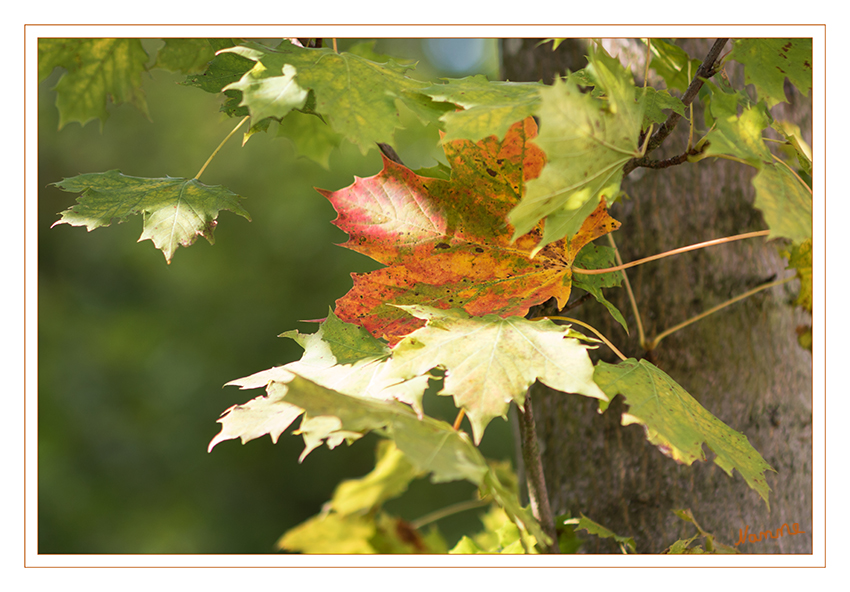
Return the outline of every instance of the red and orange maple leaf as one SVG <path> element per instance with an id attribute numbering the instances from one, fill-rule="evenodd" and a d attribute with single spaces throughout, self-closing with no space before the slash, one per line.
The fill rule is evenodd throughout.
<path id="1" fill-rule="evenodd" d="M 452 171 L 451 180 L 422 177 L 385 157 L 382 172 L 337 191 L 318 190 L 328 198 L 339 215 L 333 223 L 350 235 L 344 246 L 366 255 L 387 266 L 365 274 L 352 274 L 354 287 L 336 302 L 335 313 L 340 319 L 363 326 L 375 336 L 394 343 L 424 323 L 392 305 L 420 304 L 444 309 L 462 308 L 472 315 L 496 314 L 504 317 L 525 315 L 530 307 L 555 297 L 561 308 L 567 303 L 571 289 L 573 260 L 583 245 L 621 226 L 607 214 L 604 199 L 575 236 L 549 244 L 533 258 L 529 255 L 540 241 L 543 224 L 512 242 L 513 227 L 507 223 L 507 213 L 520 201 L 525 182 L 538 176 L 546 161 L 545 153 L 531 141 L 538 131 L 531 117 L 514 124 L 501 142 L 495 135 L 475 143 L 463 139 L 446 143 L 444 149 Z"/>

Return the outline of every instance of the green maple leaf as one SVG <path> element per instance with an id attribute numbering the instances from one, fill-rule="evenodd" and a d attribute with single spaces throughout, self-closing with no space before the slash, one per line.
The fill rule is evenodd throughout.
<path id="1" fill-rule="evenodd" d="M 758 39 L 741 39 L 735 40 L 733 49 L 726 58 L 735 60 L 745 65 L 745 82 L 755 86 L 760 99 L 765 100 L 769 108 L 782 101 L 786 101 L 784 86 L 786 77 L 807 97 L 812 85 L 812 39 L 792 39 L 760 38 Z"/>
<path id="2" fill-rule="evenodd" d="M 59 129 L 74 121 L 84 125 L 93 119 L 99 119 L 102 126 L 109 115 L 106 108 L 108 96 L 114 104 L 130 103 L 137 108 L 149 119 L 148 109 L 141 81 L 141 74 L 146 71 L 146 64 L 149 58 L 139 39 L 40 39 L 38 47 L 39 80 L 45 79 L 57 66 L 66 70 L 54 88 L 57 94 L 56 105 L 60 115 Z"/>
<path id="3" fill-rule="evenodd" d="M 795 303 L 811 313 L 813 308 L 813 290 L 812 285 L 813 279 L 812 264 L 812 239 L 810 238 L 800 243 L 792 245 L 790 249 L 784 250 L 780 253 L 789 260 L 788 269 L 795 269 L 797 276 L 801 282 L 799 295 Z"/>
<path id="4" fill-rule="evenodd" d="M 456 430 L 445 422 L 425 416 L 420 419 L 407 405 L 394 401 L 383 401 L 347 395 L 323 387 L 301 377 L 296 377 L 287 384 L 272 382 L 268 388 L 270 394 L 280 394 L 288 402 L 304 409 L 307 414 L 299 429 L 305 439 L 305 454 L 325 441 L 332 448 L 345 441 L 353 441 L 369 431 L 375 431 L 391 439 L 418 471 L 430 473 L 432 482 L 466 480 L 480 487 L 484 495 L 491 495 L 515 523 L 520 521 L 526 530 L 540 542 L 548 539 L 531 515 L 521 507 L 516 494 L 503 484 L 465 432 Z"/>
<path id="5" fill-rule="evenodd" d="M 568 524 L 573 525 L 576 530 L 583 530 L 592 535 L 602 538 L 612 538 L 619 546 L 623 554 L 632 553 L 636 553 L 636 544 L 633 537 L 618 535 L 609 529 L 588 518 L 582 513 L 579 518 L 573 518 L 565 521 L 564 524 Z"/>
<path id="6" fill-rule="evenodd" d="M 373 516 L 343 515 L 333 512 L 320 514 L 291 529 L 280 538 L 277 544 L 278 549 L 294 552 L 320 554 L 383 554 L 446 553 L 446 543 L 437 531 L 433 530 L 428 533 L 422 534 L 405 521 L 382 512 Z"/>
<path id="7" fill-rule="evenodd" d="M 203 72 L 207 67 L 208 63 L 215 58 L 215 50 L 211 40 L 194 38 L 190 39 L 169 38 L 164 40 L 165 44 L 158 52 L 153 68 L 159 68 L 174 72 L 182 72 L 186 74 L 194 74 Z"/>
<path id="8" fill-rule="evenodd" d="M 667 118 L 667 114 L 663 111 L 669 109 L 685 117 L 685 106 L 679 98 L 671 96 L 666 89 L 660 91 L 649 87 L 636 89 L 636 100 L 644 107 L 644 116 L 642 127 L 647 129 L 650 125 L 663 123 Z"/>
<path id="9" fill-rule="evenodd" d="M 335 131 L 317 116 L 311 114 L 294 111 L 282 120 L 278 127 L 277 136 L 289 139 L 298 154 L 317 163 L 327 170 L 330 169 L 329 161 L 331 152 L 341 144 L 342 136 Z"/>
<path id="10" fill-rule="evenodd" d="M 451 103 L 463 107 L 463 110 L 453 110 L 439 118 L 445 123 L 446 133 L 441 141 L 448 142 L 457 139 L 465 139 L 476 141 L 491 135 L 502 139 L 514 123 L 534 114 L 540 103 L 540 90 L 545 86 L 539 83 L 524 83 L 489 81 L 482 74 L 457 80 L 450 80 L 443 84 L 434 84 L 420 91 L 436 101 Z"/>
<path id="11" fill-rule="evenodd" d="M 622 274 L 618 272 L 601 274 L 584 274 L 576 273 L 573 277 L 573 286 L 582 289 L 589 293 L 606 308 L 615 320 L 622 325 L 628 334 L 628 327 L 622 313 L 610 302 L 604 296 L 601 288 L 619 287 L 622 282 Z M 574 262 L 574 267 L 579 267 L 585 269 L 604 269 L 616 266 L 615 253 L 613 248 L 598 246 L 592 243 L 584 247 L 579 253 Z"/>
<path id="12" fill-rule="evenodd" d="M 481 517 L 485 530 L 471 537 L 465 536 L 448 552 L 452 554 L 490 554 L 494 553 L 507 554 L 526 554 L 526 548 L 532 549 L 535 544 L 535 540 L 513 523 L 502 509 L 495 506 L 491 511 Z"/>
<path id="13" fill-rule="evenodd" d="M 538 112 L 541 124 L 539 137 L 534 142 L 546 152 L 547 162 L 539 177 L 529 180 L 522 200 L 508 215 L 508 220 L 514 227 L 514 240 L 530 231 L 542 220 L 546 220 L 543 235 L 534 252 L 538 253 L 543 247 L 564 237 L 570 238 L 578 232 L 587 216 L 596 208 L 603 196 L 611 202 L 619 191 L 623 164 L 641 154 L 637 143 L 643 119 L 643 106 L 635 101 L 635 89 L 630 73 L 600 48 L 591 52 L 588 69 L 597 85 L 605 94 L 604 100 L 583 92 L 573 76 L 541 90 L 541 103 Z"/>
<path id="14" fill-rule="evenodd" d="M 761 210 L 770 230 L 769 238 L 786 237 L 798 243 L 812 238 L 813 229 L 812 192 L 785 164 L 772 163 L 763 165 L 752 181 L 757 194 L 753 205 Z"/>
<path id="15" fill-rule="evenodd" d="M 274 442 L 301 415 L 303 419 L 296 433 L 302 435 L 305 445 L 301 460 L 324 442 L 332 448 L 344 442 L 353 442 L 372 430 L 392 440 L 416 470 L 415 474 L 430 473 L 433 481 L 467 480 L 480 487 L 484 495 L 490 495 L 516 521 L 520 521 L 539 541 L 545 538 L 533 518 L 521 507 L 516 494 L 489 465 L 466 434 L 455 430 L 447 423 L 430 418 L 422 413 L 420 400 L 431 375 L 424 373 L 409 380 L 402 380 L 386 371 L 388 351 L 386 345 L 358 327 L 340 321 L 331 314 L 317 333 L 305 335 L 293 332 L 285 334 L 306 348 L 301 360 L 229 382 L 244 389 L 265 388 L 266 394 L 224 412 L 218 421 L 223 429 L 209 444 L 209 450 L 224 440 L 240 438 L 243 443 L 268 433 Z M 381 485 L 376 477 L 375 483 L 359 485 L 356 489 L 361 490 L 355 501 L 340 501 L 342 511 L 364 504 L 372 496 L 381 496 L 400 487 L 400 482 L 391 479 Z M 350 362 L 341 365 L 338 360 Z"/>
<path id="16" fill-rule="evenodd" d="M 748 101 L 741 93 L 724 92 L 722 88 L 709 82 L 707 84 L 712 91 L 709 107 L 710 113 L 714 120 L 714 129 L 707 134 L 705 140 L 710 144 L 703 153 L 702 157 L 718 154 L 734 156 L 755 167 L 760 167 L 762 163 L 773 161 L 771 155 L 763 139 L 763 130 L 769 126 L 770 116 L 763 105 L 747 105 Z M 745 103 L 741 115 L 738 114 L 741 103 Z"/>
<path id="17" fill-rule="evenodd" d="M 548 321 L 530 321 L 517 317 L 502 318 L 494 315 L 471 317 L 462 310 L 443 310 L 420 306 L 403 306 L 405 311 L 428 322 L 426 326 L 408 335 L 393 348 L 393 355 L 386 370 L 387 375 L 409 380 L 438 368 L 445 370 L 444 387 L 438 394 L 453 396 L 456 405 L 466 411 L 472 425 L 475 442 L 479 442 L 488 423 L 496 416 L 505 417 L 511 400 L 522 408 L 528 387 L 537 380 L 556 390 L 602 399 L 607 398 L 593 381 L 593 366 L 587 353 L 588 346 L 579 342 L 577 333 Z"/>
<path id="18" fill-rule="evenodd" d="M 381 506 L 385 501 L 397 497 L 406 491 L 410 483 L 421 474 L 391 440 L 381 440 L 376 451 L 376 463 L 374 469 L 362 478 L 346 480 L 338 484 L 329 503 L 331 509 L 341 515 L 370 512 Z"/>
<path id="19" fill-rule="evenodd" d="M 275 49 L 252 43 L 223 50 L 247 58 L 257 63 L 240 81 L 227 86 L 224 90 L 243 90 L 243 104 L 247 105 L 253 117 L 283 116 L 295 107 L 292 82 L 302 91 L 312 91 L 315 97 L 315 104 L 310 106 L 310 110 L 323 116 L 332 129 L 359 146 L 363 154 L 377 143 L 391 142 L 396 128 L 402 127 L 399 117 L 397 102 L 405 104 L 421 117 L 435 119 L 445 111 L 445 107 L 435 105 L 430 108 L 422 99 L 421 90 L 429 84 L 405 76 L 410 67 L 390 61 L 380 64 L 355 54 L 345 52 L 337 53 L 328 48 L 307 49 L 285 42 Z M 283 94 L 283 100 L 269 100 L 285 85 L 289 91 Z"/>
<path id="20" fill-rule="evenodd" d="M 378 533 L 375 521 L 363 516 L 346 516 L 335 513 L 317 515 L 285 533 L 277 542 L 278 549 L 296 552 L 322 554 L 370 554 L 379 552 L 370 542 Z"/>
<path id="21" fill-rule="evenodd" d="M 242 96 L 240 91 L 234 89 L 224 90 L 227 86 L 240 80 L 254 65 L 253 61 L 234 53 L 222 52 L 226 49 L 233 46 L 233 42 L 225 40 L 210 40 L 213 47 L 217 52 L 202 74 L 190 74 L 182 84 L 198 88 L 206 92 L 215 94 L 222 93 L 226 98 L 220 110 L 232 117 L 243 117 L 249 114 L 248 108 L 240 105 Z"/>
<path id="22" fill-rule="evenodd" d="M 250 215 L 238 204 L 241 197 L 220 186 L 204 185 L 195 179 L 175 178 L 143 178 L 124 175 L 115 169 L 102 173 L 88 173 L 65 179 L 53 185 L 67 192 L 79 193 L 78 204 L 62 212 L 62 217 L 54 225 L 65 223 L 74 226 L 86 226 L 89 231 L 102 226 L 109 226 L 115 217 L 121 222 L 131 215 L 143 213 L 143 231 L 139 241 L 150 239 L 163 253 L 169 264 L 177 247 L 191 245 L 198 236 L 203 236 L 212 244 L 214 240 L 213 230 L 220 210 L 229 210 L 250 220 Z"/>
<path id="23" fill-rule="evenodd" d="M 421 177 L 386 158 L 382 172 L 370 178 L 356 180 L 352 186 L 333 192 L 321 190 L 339 214 L 334 223 L 350 235 L 344 246 L 364 254 L 388 267 L 364 274 L 354 274 L 354 288 L 336 303 L 336 314 L 343 320 L 360 324 L 376 336 L 393 342 L 425 323 L 408 315 L 394 305 L 420 304 L 442 308 L 463 308 L 471 314 L 525 315 L 530 307 L 554 296 L 562 307 L 566 304 L 571 288 L 571 261 L 586 243 L 620 226 L 610 217 L 602 204 L 585 218 L 580 232 L 570 241 L 562 240 L 548 246 L 533 258 L 541 232 L 540 227 L 514 242 L 511 237 L 513 229 L 504 221 L 508 211 L 521 199 L 524 181 L 535 176 L 543 164 L 543 153 L 529 141 L 537 131 L 532 118 L 514 124 L 502 140 L 492 136 L 475 143 L 459 139 L 443 145 L 452 170 L 450 180 Z"/>
<path id="24" fill-rule="evenodd" d="M 715 453 L 714 462 L 730 476 L 734 468 L 739 471 L 749 486 L 759 494 L 769 508 L 768 498 L 770 489 L 765 478 L 765 472 L 773 469 L 751 445 L 745 435 L 732 429 L 710 413 L 668 375 L 645 360 L 628 359 L 615 365 L 602 362 L 597 363 L 594 379 L 610 399 L 621 393 L 630 409 L 622 416 L 622 425 L 638 424 L 644 428 L 648 441 L 659 448 L 662 453 L 680 463 L 690 466 L 695 460 L 706 461 L 703 443 Z M 600 401 L 600 411 L 607 409 L 608 402 Z"/>
<path id="25" fill-rule="evenodd" d="M 763 104 L 747 105 L 747 99 L 738 93 L 728 93 L 709 82 L 712 92 L 710 111 L 714 119 L 714 129 L 707 134 L 705 140 L 710 143 L 699 159 L 717 155 L 728 155 L 759 170 L 752 182 L 756 192 L 755 207 L 761 210 L 771 232 L 769 238 L 785 237 L 800 242 L 812 236 L 812 193 L 810 188 L 783 162 L 771 154 L 763 138 L 763 132 L 770 124 L 770 116 Z M 738 111 L 741 101 L 745 104 L 739 116 Z"/>
<path id="26" fill-rule="evenodd" d="M 685 92 L 690 84 L 694 75 L 701 64 L 699 60 L 693 59 L 681 48 L 662 39 L 650 39 L 650 49 L 652 56 L 650 67 L 664 80 L 667 87 Z"/>

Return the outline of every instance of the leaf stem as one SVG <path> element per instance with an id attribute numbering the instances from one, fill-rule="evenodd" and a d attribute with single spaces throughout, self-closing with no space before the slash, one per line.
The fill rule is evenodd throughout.
<path id="1" fill-rule="evenodd" d="M 763 290 L 783 284 L 795 279 L 796 275 L 787 278 L 767 283 L 750 290 L 699 314 L 662 332 L 648 342 L 644 346 L 647 351 L 651 351 L 657 347 L 661 340 L 679 330 L 735 303 Z"/>
<path id="2" fill-rule="evenodd" d="M 625 361 L 627 358 L 600 332 L 592 326 L 577 319 L 560 316 L 550 316 L 542 318 L 547 318 L 550 320 L 557 320 L 579 324 L 591 331 L 613 351 L 621 360 Z"/>
<path id="3" fill-rule="evenodd" d="M 447 517 L 461 512 L 486 506 L 491 502 L 485 499 L 474 499 L 466 501 L 459 502 L 443 508 L 434 511 L 411 522 L 411 526 L 417 530 L 427 525 Z"/>
<path id="4" fill-rule="evenodd" d="M 584 269 L 576 267 L 571 268 L 573 273 L 591 275 L 607 273 L 618 271 L 639 265 L 669 256 L 734 241 L 761 236 L 766 236 L 771 232 L 768 230 L 761 230 L 708 241 L 675 249 L 614 267 L 602 269 Z"/>
<path id="5" fill-rule="evenodd" d="M 630 284 L 627 274 L 624 269 L 621 270 L 627 294 L 634 314 L 638 332 L 639 344 L 644 350 L 645 338 L 645 334 L 640 313 L 637 304 L 635 296 Z M 615 260 L 618 266 L 622 266 L 623 264 L 619 251 L 612 234 L 610 233 L 606 235 L 610 246 L 614 250 Z"/>
<path id="6" fill-rule="evenodd" d="M 784 161 L 772 153 L 771 155 L 776 161 L 785 166 L 788 170 L 800 183 L 803 187 L 807 189 L 810 194 L 814 194 L 812 190 L 802 179 L 793 168 Z"/>
<path id="7" fill-rule="evenodd" d="M 198 172 L 194 177 L 195 180 L 199 179 L 205 170 L 212 160 L 221 149 L 223 146 L 246 121 L 248 120 L 250 116 L 245 116 L 236 126 L 222 141 L 219 145 L 213 152 Z"/>
<path id="8" fill-rule="evenodd" d="M 459 411 L 457 416 L 453 425 L 453 428 L 456 432 L 460 429 L 462 421 L 465 415 L 465 411 L 462 407 Z"/>

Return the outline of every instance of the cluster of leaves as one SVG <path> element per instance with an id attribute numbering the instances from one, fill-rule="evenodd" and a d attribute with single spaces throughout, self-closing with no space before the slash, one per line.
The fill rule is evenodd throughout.
<path id="1" fill-rule="evenodd" d="M 522 408 L 529 385 L 537 380 L 559 391 L 598 399 L 601 413 L 619 393 L 629 407 L 621 423 L 643 425 L 648 441 L 680 464 L 706 459 L 703 444 L 715 454 L 714 462 L 730 475 L 735 468 L 768 504 L 767 464 L 743 436 L 710 414 L 669 376 L 645 360 L 593 365 L 587 351 L 597 342 L 553 321 L 523 319 L 532 307 L 553 298 L 562 309 L 573 287 L 573 267 L 610 267 L 614 251 L 591 243 L 620 226 L 607 212 L 619 195 L 625 163 L 644 156 L 652 128 L 666 119 L 665 110 L 685 115 L 685 104 L 669 92 L 688 88 L 697 64 L 672 44 L 652 39 L 650 66 L 669 88 L 637 88 L 629 71 L 597 44 L 590 47 L 587 67 L 557 80 L 553 85 L 491 82 L 480 76 L 430 83 L 409 76 L 410 67 L 376 55 L 368 44 L 341 53 L 329 48 L 306 48 L 287 39 L 274 48 L 253 42 L 169 40 L 154 65 L 191 72 L 206 58 L 204 72 L 188 76 L 186 84 L 224 96 L 223 112 L 253 119 L 248 135 L 269 130 L 272 120 L 310 156 L 326 166 L 329 151 L 344 139 L 365 150 L 393 140 L 402 106 L 424 122 L 440 126 L 448 169 L 417 173 L 385 156 L 383 171 L 337 191 L 320 190 L 339 213 L 335 223 L 350 235 L 345 245 L 386 266 L 354 277 L 354 288 L 340 299 L 315 334 L 286 333 L 304 348 L 302 359 L 228 383 L 244 389 L 264 388 L 266 393 L 224 412 L 210 450 L 221 441 L 238 438 L 245 442 L 269 433 L 274 442 L 297 419 L 305 446 L 301 459 L 323 443 L 332 448 L 374 432 L 393 443 L 382 446 L 375 471 L 359 482 L 341 484 L 323 514 L 283 536 L 280 548 L 308 552 L 433 552 L 447 546 L 436 533 L 424 534 L 379 510 L 381 502 L 404 491 L 411 479 L 428 474 L 433 482 L 467 480 L 496 505 L 484 538 L 463 538 L 455 552 L 519 552 L 550 541 L 503 475 L 476 447 L 492 418 L 505 417 L 511 402 Z M 772 120 L 768 108 L 785 97 L 780 91 L 786 76 L 805 93 L 811 83 L 811 44 L 803 40 L 738 40 L 728 58 L 742 62 L 759 101 L 721 81 L 705 83 L 706 128 L 693 159 L 728 158 L 756 168 L 756 199 L 774 238 L 790 239 L 789 261 L 804 282 L 799 302 L 811 308 L 811 189 L 796 170 L 770 151 L 762 135 L 772 127 L 803 169 L 811 172 L 811 154 L 793 126 Z M 60 222 L 94 228 L 142 212 L 145 233 L 170 261 L 177 245 L 189 245 L 198 234 L 210 240 L 218 212 L 225 208 L 247 217 L 234 193 L 190 179 L 139 179 L 112 171 L 67 178 L 56 186 L 80 194 L 79 204 L 63 213 Z M 135 77 L 144 69 L 136 42 L 116 43 L 108 58 L 99 58 L 97 40 L 40 45 L 40 76 L 59 65 L 69 70 L 56 87 L 63 124 L 103 113 L 85 109 L 79 77 L 89 76 L 89 93 L 145 106 Z M 424 413 L 421 398 L 432 380 L 469 417 L 474 437 Z M 619 285 L 619 275 L 609 273 L 575 280 L 626 327 L 624 316 L 604 298 L 602 289 Z M 778 56 L 793 66 L 778 73 L 759 62 Z M 110 76 L 118 59 L 128 67 L 123 76 Z"/>

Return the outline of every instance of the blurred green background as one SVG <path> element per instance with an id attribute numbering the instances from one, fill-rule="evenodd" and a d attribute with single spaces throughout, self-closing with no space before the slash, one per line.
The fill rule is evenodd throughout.
<path id="1" fill-rule="evenodd" d="M 131 106 L 112 106 L 102 132 L 98 122 L 71 124 L 59 131 L 53 88 L 62 73 L 59 69 L 39 85 L 39 236 L 38 545 L 41 553 L 271 553 L 280 534 L 320 511 L 340 480 L 361 476 L 371 470 L 376 438 L 370 435 L 351 446 L 315 450 L 299 465 L 302 441 L 288 432 L 274 446 L 267 436 L 244 445 L 228 440 L 207 454 L 207 443 L 220 430 L 216 420 L 224 410 L 262 393 L 221 386 L 230 380 L 298 359 L 302 351 L 294 341 L 276 337 L 285 330 L 314 331 L 316 326 L 298 321 L 325 317 L 329 307 L 351 287 L 350 273 L 377 267 L 370 259 L 334 245 L 347 239 L 331 222 L 337 214 L 314 187 L 336 190 L 381 170 L 378 150 L 364 155 L 347 143 L 332 153 L 329 170 L 298 156 L 289 141 L 268 133 L 255 135 L 242 147 L 237 134 L 204 172 L 203 183 L 224 186 L 243 197 L 252 222 L 225 211 L 220 214 L 215 247 L 201 239 L 191 247 L 178 249 L 170 266 L 149 240 L 137 244 L 142 225 L 140 216 L 92 232 L 62 224 L 50 229 L 61 211 L 73 205 L 76 197 L 49 185 L 68 176 L 113 169 L 140 177 L 191 177 L 237 122 L 219 113 L 220 97 L 179 84 L 186 76 L 153 69 L 143 80 L 152 122 Z M 495 40 L 380 40 L 375 50 L 419 61 L 416 78 L 461 77 L 475 73 L 498 75 Z M 389 503 L 386 509 L 410 520 L 474 495 L 472 485 L 417 482 L 403 498 Z M 410 168 L 433 165 L 440 152 L 436 127 L 423 127 L 410 116 L 410 127 L 396 135 L 396 148 Z M 509 424 L 496 420 L 488 430 L 481 448 L 491 458 L 509 458 L 513 451 Z M 481 527 L 475 512 L 465 512 L 438 523 L 449 544 Z M 426 412 L 452 420 L 455 412 L 449 399 L 426 395 Z M 152 61 L 161 41 L 145 40 Z"/>

